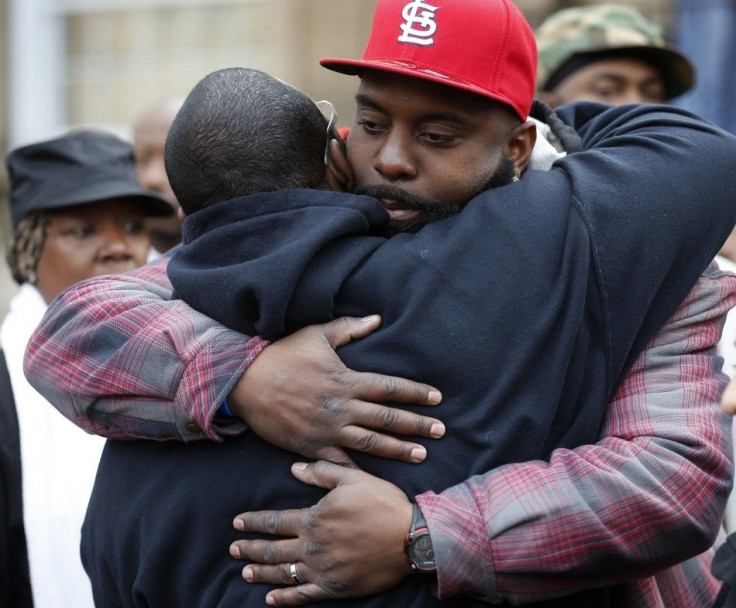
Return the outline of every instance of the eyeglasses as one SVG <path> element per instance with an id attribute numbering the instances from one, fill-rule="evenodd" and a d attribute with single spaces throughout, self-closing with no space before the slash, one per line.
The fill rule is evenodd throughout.
<path id="1" fill-rule="evenodd" d="M 332 139 L 336 139 L 338 135 L 335 130 L 335 126 L 337 121 L 337 114 L 333 104 L 330 101 L 324 100 L 315 102 L 322 112 L 326 119 L 327 117 L 326 110 L 322 104 L 324 104 L 329 110 L 329 115 L 328 124 L 326 130 L 326 142 L 324 156 L 324 164 L 329 165 L 329 144 Z"/>

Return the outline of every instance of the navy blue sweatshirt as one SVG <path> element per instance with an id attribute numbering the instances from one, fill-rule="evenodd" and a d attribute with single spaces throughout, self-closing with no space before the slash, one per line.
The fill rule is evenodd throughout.
<path id="1" fill-rule="evenodd" d="M 426 442 L 429 458 L 419 466 L 354 455 L 363 469 L 394 482 L 410 496 L 428 490 L 439 491 L 502 464 L 548 457 L 553 449 L 595 443 L 614 386 L 645 345 L 672 314 L 721 245 L 736 220 L 736 139 L 678 109 L 645 107 L 605 108 L 590 103 L 563 108 L 560 116 L 581 134 L 586 150 L 557 162 L 551 171 L 527 173 L 520 182 L 478 195 L 459 215 L 389 240 L 371 234 L 386 225 L 387 216 L 376 200 L 316 191 L 279 192 L 226 201 L 187 219 L 184 244 L 169 264 L 169 275 L 179 296 L 210 316 L 245 333 L 276 338 L 300 326 L 344 315 L 382 314 L 384 323 L 378 332 L 339 350 L 349 367 L 408 377 L 436 385 L 444 395 L 439 415 L 447 426 L 447 436 L 438 442 Z M 83 547 L 98 595 L 135 584 L 150 606 L 174 605 L 172 588 L 190 600 L 180 605 L 261 606 L 266 587 L 242 584 L 227 552 L 232 516 L 246 510 L 311 506 L 323 493 L 292 480 L 288 468 L 295 458 L 248 433 L 223 445 L 110 444 L 103 458 L 84 532 Z M 426 583 L 409 580 L 390 592 L 373 597 L 329 604 L 335 606 L 440 606 Z M 606 607 L 610 591 L 604 588 L 543 605 Z M 96 560 L 113 545 L 118 555 L 101 565 Z M 483 606 L 465 598 L 442 606 Z M 145 605 L 129 596 L 123 606 Z"/>

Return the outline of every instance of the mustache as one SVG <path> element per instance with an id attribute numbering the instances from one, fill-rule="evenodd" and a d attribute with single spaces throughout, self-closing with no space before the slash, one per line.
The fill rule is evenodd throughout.
<path id="1" fill-rule="evenodd" d="M 388 185 L 358 186 L 354 192 L 378 199 L 390 199 L 402 208 L 420 211 L 422 215 L 420 218 L 408 221 L 391 221 L 386 232 L 387 237 L 400 233 L 415 233 L 429 223 L 455 215 L 461 210 L 465 203 L 442 203 L 411 194 L 398 187 Z"/>
<path id="2" fill-rule="evenodd" d="M 398 187 L 387 185 L 366 185 L 364 186 L 356 186 L 354 193 L 356 194 L 368 196 L 378 199 L 389 199 L 395 202 L 403 208 L 422 211 L 431 211 L 443 206 L 436 201 L 413 195 Z"/>
<path id="3" fill-rule="evenodd" d="M 513 161 L 509 156 L 505 155 L 494 174 L 478 187 L 476 191 L 471 194 L 467 200 L 460 203 L 442 203 L 435 200 L 413 195 L 399 187 L 385 184 L 355 186 L 353 193 L 368 196 L 378 199 L 391 199 L 404 208 L 428 212 L 436 212 L 441 209 L 449 208 L 458 211 L 472 198 L 484 191 L 511 183 L 515 175 L 515 166 Z"/>
<path id="4" fill-rule="evenodd" d="M 390 236 L 400 233 L 414 233 L 430 223 L 450 217 L 460 212 L 470 199 L 484 191 L 511 183 L 515 174 L 514 162 L 509 156 L 505 155 L 495 173 L 478 185 L 475 191 L 471 191 L 468 199 L 460 202 L 444 203 L 411 194 L 399 187 L 385 184 L 356 186 L 353 192 L 378 199 L 387 199 L 393 201 L 402 208 L 420 211 L 422 217 L 407 221 L 397 221 L 391 220 L 385 235 Z"/>

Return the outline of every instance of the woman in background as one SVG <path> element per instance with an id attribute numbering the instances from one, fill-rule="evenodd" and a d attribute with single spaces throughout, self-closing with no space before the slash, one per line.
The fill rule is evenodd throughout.
<path id="1" fill-rule="evenodd" d="M 37 608 L 93 606 L 91 590 L 79 556 L 80 530 L 104 440 L 87 434 L 62 417 L 25 380 L 22 367 L 26 344 L 50 302 L 68 287 L 85 278 L 128 271 L 145 263 L 151 243 L 144 229 L 145 217 L 172 215 L 171 206 L 155 194 L 142 188 L 137 179 L 131 145 L 106 132 L 84 130 L 16 149 L 7 158 L 10 186 L 10 202 L 14 233 L 6 256 L 14 279 L 21 285 L 0 328 L 0 546 L 0 608 L 32 606 Z"/>

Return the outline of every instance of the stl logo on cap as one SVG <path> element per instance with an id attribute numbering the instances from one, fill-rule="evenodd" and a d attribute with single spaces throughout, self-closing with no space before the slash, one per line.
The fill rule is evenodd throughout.
<path id="1" fill-rule="evenodd" d="M 522 121 L 526 121 L 532 104 L 536 81 L 537 53 L 533 30 L 518 7 L 510 0 L 377 0 L 370 37 L 360 59 L 324 58 L 319 62 L 327 68 L 341 73 L 362 76 L 365 70 L 377 70 L 435 82 L 490 98 L 510 106 Z"/>
<path id="2" fill-rule="evenodd" d="M 437 28 L 434 12 L 440 7 L 432 6 L 420 0 L 415 0 L 405 5 L 402 10 L 402 17 L 406 21 L 399 26 L 403 33 L 398 37 L 398 41 L 404 43 L 416 44 L 426 46 L 434 44 L 433 36 Z"/>

